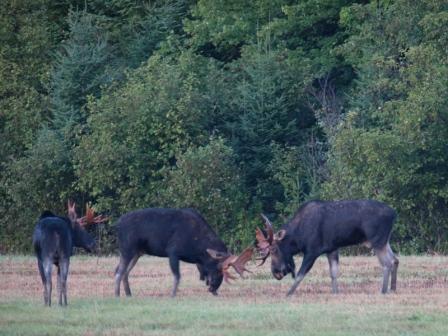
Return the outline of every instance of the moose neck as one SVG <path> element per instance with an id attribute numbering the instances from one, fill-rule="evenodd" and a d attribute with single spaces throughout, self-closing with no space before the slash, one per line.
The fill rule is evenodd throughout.
<path id="1" fill-rule="evenodd" d="M 299 253 L 304 251 L 305 245 L 302 234 L 295 234 L 295 231 L 298 230 L 300 231 L 300 227 L 296 227 L 294 231 L 292 228 L 285 225 L 284 228 L 287 232 L 286 236 L 281 243 L 283 250 L 287 251 L 293 256 Z"/>
<path id="2" fill-rule="evenodd" d="M 81 244 L 81 235 L 79 231 L 80 230 L 78 227 L 71 225 L 72 238 L 73 246 L 76 247 L 82 247 Z"/>

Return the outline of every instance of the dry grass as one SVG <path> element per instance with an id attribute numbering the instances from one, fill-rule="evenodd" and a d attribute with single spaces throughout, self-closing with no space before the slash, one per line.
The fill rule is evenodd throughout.
<path id="1" fill-rule="evenodd" d="M 196 267 L 188 264 L 181 264 L 182 277 L 177 299 L 168 298 L 173 280 L 166 259 L 142 256 L 131 274 L 130 281 L 134 298 L 118 300 L 113 299 L 114 271 L 119 257 L 96 258 L 92 257 L 75 257 L 71 259 L 68 292 L 69 307 L 89 309 L 92 303 L 103 308 L 106 313 L 102 317 L 118 315 L 117 320 L 130 318 L 122 313 L 123 305 L 132 317 L 141 314 L 141 319 L 136 318 L 132 329 L 120 329 L 122 324 L 107 326 L 107 322 L 99 330 L 79 329 L 80 317 L 73 317 L 73 334 L 172 334 L 178 329 L 185 329 L 184 324 L 193 328 L 191 334 L 228 334 L 224 330 L 241 330 L 230 334 L 252 334 L 240 320 L 246 314 L 255 326 L 286 334 L 285 327 L 291 325 L 293 329 L 297 322 L 297 316 L 307 317 L 301 324 L 302 330 L 311 330 L 318 325 L 322 326 L 322 334 L 332 335 L 344 330 L 341 334 L 359 334 L 359 323 L 366 323 L 365 335 L 370 329 L 375 334 L 389 333 L 389 327 L 379 328 L 385 316 L 396 316 L 397 320 L 388 321 L 397 329 L 391 334 L 422 334 L 420 329 L 413 330 L 411 326 L 434 325 L 435 329 L 425 329 L 428 335 L 448 330 L 448 257 L 435 256 L 409 257 L 401 256 L 400 263 L 397 294 L 380 295 L 381 270 L 375 257 L 341 257 L 339 284 L 341 294 L 332 295 L 326 258 L 320 258 L 291 299 L 286 299 L 285 295 L 292 282 L 290 276 L 279 282 L 271 277 L 268 264 L 258 269 L 252 264 L 253 274 L 231 285 L 223 284 L 219 291 L 219 297 L 215 298 L 208 292 L 204 283 L 200 281 Z M 25 317 L 15 319 L 13 312 L 22 304 L 28 307 L 25 313 L 32 313 L 36 309 L 42 310 L 42 287 L 34 257 L 0 256 L 0 330 L 5 323 L 24 323 Z M 148 329 L 147 321 L 149 317 L 138 309 L 150 309 L 153 315 L 166 310 L 165 314 L 157 315 L 157 323 Z M 199 316 L 214 329 L 215 333 L 194 323 Z M 262 320 L 267 308 L 279 321 Z M 1 314 L 9 310 L 12 315 L 3 319 Z M 345 323 L 349 323 L 348 329 L 336 329 Z M 56 293 L 54 289 L 52 302 L 56 302 Z M 50 310 L 62 310 L 56 306 Z M 369 321 L 374 321 L 372 326 L 368 325 Z M 25 330 L 24 334 L 34 334 Z M 214 315 L 216 320 L 208 318 Z"/>
<path id="2" fill-rule="evenodd" d="M 332 296 L 326 258 L 320 258 L 302 283 L 292 300 L 296 302 L 311 303 L 344 302 L 350 304 L 368 303 L 375 304 L 390 303 L 420 305 L 427 305 L 428 309 L 448 309 L 448 257 L 401 257 L 397 294 L 379 295 L 381 276 L 381 270 L 375 257 L 341 257 L 339 282 L 340 294 Z M 114 272 L 118 259 L 117 257 L 98 258 L 90 257 L 73 257 L 71 261 L 68 287 L 69 298 L 107 298 L 113 296 Z M 2 256 L 0 260 L 0 302 L 14 301 L 18 299 L 42 301 L 42 286 L 34 257 L 14 257 Z M 287 277 L 280 281 L 272 279 L 267 263 L 260 268 L 251 265 L 250 269 L 254 271 L 246 280 L 239 280 L 230 285 L 224 283 L 219 290 L 220 297 L 224 300 L 242 299 L 246 302 L 280 302 L 285 300 L 285 294 L 292 282 L 291 278 Z M 130 279 L 133 296 L 142 298 L 165 297 L 169 295 L 173 281 L 166 259 L 151 257 L 141 257 L 131 274 Z M 203 282 L 199 282 L 197 269 L 194 265 L 183 263 L 181 267 L 182 278 L 178 296 L 182 298 L 198 298 L 210 296 Z M 56 284 L 56 274 L 53 270 L 53 283 Z"/>

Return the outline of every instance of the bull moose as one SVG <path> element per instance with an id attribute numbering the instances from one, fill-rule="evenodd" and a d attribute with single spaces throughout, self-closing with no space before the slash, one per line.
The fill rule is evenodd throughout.
<path id="1" fill-rule="evenodd" d="M 283 225 L 279 231 L 274 234 L 271 222 L 266 216 L 262 215 L 265 220 L 265 232 L 257 228 L 256 233 L 256 243 L 258 252 L 262 255 L 261 259 L 263 264 L 270 254 L 271 258 L 271 272 L 276 279 L 280 280 L 290 272 L 295 279 L 286 296 L 291 296 L 312 267 L 316 259 L 322 254 L 326 254 L 328 259 L 333 293 L 338 293 L 337 281 L 339 260 L 338 249 L 342 247 L 360 244 L 373 248 L 383 268 L 382 294 L 388 291 L 389 278 L 391 274 L 391 280 L 390 291 L 396 291 L 397 272 L 399 261 L 393 252 L 389 244 L 392 227 L 396 217 L 396 212 L 386 204 L 373 200 L 347 200 L 345 201 L 309 201 L 301 206 L 290 221 Z M 303 253 L 303 259 L 299 270 L 295 276 L 295 267 L 293 256 L 301 252 Z"/>
<path id="2" fill-rule="evenodd" d="M 215 296 L 223 280 L 227 281 L 235 278 L 229 271 L 232 266 L 241 277 L 246 270 L 245 265 L 251 258 L 253 251 L 252 247 L 247 248 L 240 256 L 230 254 L 224 242 L 220 239 L 202 216 L 196 211 L 192 209 L 148 208 L 130 212 L 120 217 L 116 226 L 120 255 L 120 261 L 115 272 L 115 295 L 120 297 L 120 285 L 122 281 L 126 296 L 131 296 L 128 275 L 142 254 L 168 258 L 170 267 L 174 277 L 174 284 L 171 294 L 173 298 L 176 294 L 180 279 L 179 261 L 196 264 L 200 273 L 200 279 L 206 281 L 210 292 Z"/>
<path id="3" fill-rule="evenodd" d="M 33 244 L 38 263 L 38 267 L 44 288 L 44 304 L 51 307 L 52 281 L 52 264 L 56 265 L 58 277 L 58 287 L 59 305 L 67 305 L 67 288 L 66 284 L 68 275 L 70 257 L 73 253 L 73 247 L 80 247 L 85 249 L 86 251 L 91 252 L 95 249 L 95 241 L 84 228 L 85 225 L 103 222 L 108 218 L 94 215 L 93 209 L 87 207 L 86 215 L 79 219 L 75 208 L 75 204 L 68 201 L 68 217 L 60 217 L 47 210 L 42 213 L 36 225 L 33 235 Z"/>

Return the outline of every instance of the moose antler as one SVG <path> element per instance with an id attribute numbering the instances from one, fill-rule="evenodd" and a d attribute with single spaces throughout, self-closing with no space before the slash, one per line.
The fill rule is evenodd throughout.
<path id="1" fill-rule="evenodd" d="M 69 200 L 67 202 L 67 207 L 68 217 L 73 225 L 78 222 L 79 224 L 78 214 L 77 216 L 76 207 L 76 203 Z"/>
<path id="2" fill-rule="evenodd" d="M 227 283 L 230 283 L 229 279 L 236 279 L 229 271 L 230 267 L 233 267 L 238 274 L 244 279 L 244 271 L 251 273 L 245 266 L 252 258 L 253 252 L 253 247 L 248 247 L 238 256 L 232 255 L 225 259 L 222 267 L 224 279 Z"/>
<path id="3" fill-rule="evenodd" d="M 245 265 L 252 259 L 253 251 L 253 247 L 248 247 L 238 256 L 236 260 L 230 263 L 229 266 L 232 266 L 239 275 L 243 278 L 244 278 L 244 274 L 243 276 L 244 271 L 251 273 L 251 271 L 246 268 Z"/>
<path id="4" fill-rule="evenodd" d="M 261 229 L 257 228 L 256 229 L 256 236 L 257 244 L 256 242 L 258 252 L 262 255 L 259 259 L 258 257 L 257 260 L 262 260 L 262 262 L 257 266 L 259 266 L 263 265 L 270 254 L 269 248 L 271 245 L 273 241 L 274 237 L 274 233 L 272 224 L 268 218 L 263 214 L 261 214 L 262 217 L 265 221 L 265 229 L 267 234 L 267 238 Z"/>
<path id="5" fill-rule="evenodd" d="M 98 224 L 108 220 L 109 218 L 106 216 L 101 215 L 95 216 L 95 213 L 93 208 L 87 202 L 86 207 L 86 213 L 84 217 L 80 218 L 78 222 L 79 222 L 80 225 L 85 226 L 91 224 Z"/>
<path id="6" fill-rule="evenodd" d="M 67 202 L 67 210 L 69 218 L 73 221 L 76 221 L 77 217 L 76 208 L 76 203 L 69 200 Z"/>
<path id="7" fill-rule="evenodd" d="M 262 217 L 265 221 L 265 228 L 268 235 L 267 239 L 269 243 L 269 244 L 273 244 L 272 243 L 274 237 L 274 233 L 273 226 L 269 219 L 263 214 L 261 214 Z"/>
<path id="8" fill-rule="evenodd" d="M 247 247 L 239 256 L 227 253 L 218 252 L 211 249 L 207 249 L 207 251 L 210 255 L 213 258 L 220 261 L 220 267 L 222 271 L 225 282 L 230 283 L 229 279 L 233 280 L 238 279 L 230 273 L 230 267 L 233 267 L 238 274 L 244 279 L 244 271 L 250 272 L 245 266 L 247 262 L 252 259 L 253 251 L 253 247 Z"/>
<path id="9" fill-rule="evenodd" d="M 69 200 L 67 202 L 68 212 L 73 212 L 77 211 L 75 209 L 76 203 Z"/>

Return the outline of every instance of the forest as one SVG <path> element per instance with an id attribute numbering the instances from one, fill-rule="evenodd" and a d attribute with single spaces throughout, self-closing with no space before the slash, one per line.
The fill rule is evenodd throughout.
<path id="1" fill-rule="evenodd" d="M 151 207 L 196 207 L 231 248 L 237 251 L 253 241 L 255 227 L 262 225 L 261 212 L 270 216 L 278 227 L 290 218 L 302 203 L 314 199 L 331 200 L 368 198 L 386 202 L 399 213 L 391 237 L 393 248 L 403 254 L 423 253 L 446 254 L 448 250 L 448 6 L 447 0 L 250 0 L 2 0 L 0 16 L 0 253 L 30 253 L 31 237 L 37 219 L 45 208 L 64 215 L 68 199 L 76 201 L 80 210 L 89 201 L 98 212 L 111 216 L 111 222 L 89 228 L 100 242 L 103 255 L 116 252 L 114 220 L 130 210 Z"/>

